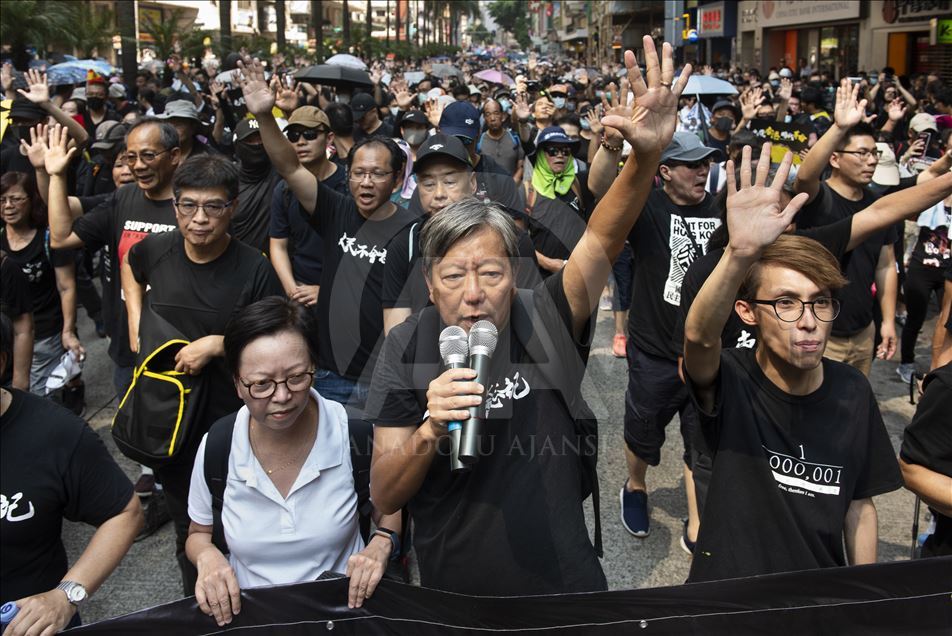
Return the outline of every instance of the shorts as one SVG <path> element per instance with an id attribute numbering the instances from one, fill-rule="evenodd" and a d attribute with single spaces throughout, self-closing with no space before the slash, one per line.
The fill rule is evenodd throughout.
<path id="1" fill-rule="evenodd" d="M 624 423 L 624 432 L 626 444 L 633 453 L 651 466 L 657 466 L 660 462 L 660 452 L 665 440 L 665 429 L 677 412 L 680 417 L 680 426 L 684 447 L 683 460 L 686 466 L 692 467 L 691 442 L 693 433 L 697 427 L 697 413 L 691 402 L 687 388 L 679 377 L 676 361 L 654 356 L 637 349 L 630 338 L 627 347 L 629 381 L 626 396 Z"/>

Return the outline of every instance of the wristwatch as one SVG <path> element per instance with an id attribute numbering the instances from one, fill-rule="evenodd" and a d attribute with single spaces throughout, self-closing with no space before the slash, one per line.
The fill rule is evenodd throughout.
<path id="1" fill-rule="evenodd" d="M 63 590 L 66 595 L 69 602 L 73 605 L 78 608 L 87 600 L 88 596 L 87 592 L 84 586 L 78 582 L 66 580 L 60 583 L 56 589 Z"/>
<path id="2" fill-rule="evenodd" d="M 399 558 L 400 554 L 401 543 L 399 534 L 392 530 L 382 527 L 378 527 L 373 534 L 390 540 L 392 544 L 392 549 L 390 557 L 390 560 L 395 560 Z"/>

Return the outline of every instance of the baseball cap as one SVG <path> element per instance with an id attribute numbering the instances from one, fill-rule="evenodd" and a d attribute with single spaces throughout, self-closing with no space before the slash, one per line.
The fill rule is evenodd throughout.
<path id="1" fill-rule="evenodd" d="M 199 118 L 197 109 L 193 102 L 180 99 L 165 103 L 164 113 L 156 115 L 157 118 L 164 119 L 170 119 L 174 118 L 185 119 L 191 119 L 197 122 L 202 123 L 201 119 Z"/>
<path id="2" fill-rule="evenodd" d="M 729 100 L 718 100 L 713 106 L 710 111 L 713 117 L 713 113 L 721 109 L 727 108 L 731 109 L 735 116 L 735 118 L 741 118 L 741 112 L 734 103 Z"/>
<path id="3" fill-rule="evenodd" d="M 288 120 L 287 127 L 297 125 L 309 128 L 315 128 L 319 126 L 323 126 L 329 130 L 330 128 L 330 123 L 326 114 L 316 106 L 303 106 L 294 110 Z"/>
<path id="4" fill-rule="evenodd" d="M 425 126 L 429 129 L 430 123 L 426 116 L 423 112 L 417 110 L 405 111 L 400 121 L 400 127 L 408 123 L 416 124 Z"/>
<path id="5" fill-rule="evenodd" d="M 70 100 L 78 100 L 86 102 L 86 91 L 85 86 L 74 89 L 70 96 Z"/>
<path id="6" fill-rule="evenodd" d="M 116 99 L 121 99 L 126 97 L 126 89 L 122 84 L 118 83 L 112 83 L 108 89 L 108 97 Z"/>
<path id="7" fill-rule="evenodd" d="M 696 134 L 685 131 L 679 131 L 674 133 L 673 139 L 661 156 L 660 163 L 664 164 L 668 161 L 684 161 L 688 162 L 697 161 L 712 156 L 719 161 L 723 159 L 723 153 L 717 149 L 704 146 Z"/>
<path id="8" fill-rule="evenodd" d="M 91 149 L 102 150 L 110 150 L 123 141 L 128 130 L 128 126 L 117 121 L 110 120 L 106 120 L 97 125 L 95 137 L 95 142 L 91 145 Z"/>
<path id="9" fill-rule="evenodd" d="M 559 126 L 549 126 L 542 130 L 537 137 L 534 150 L 529 154 L 529 159 L 533 161 L 539 150 L 546 145 L 562 145 L 571 146 L 573 151 L 577 150 L 580 142 L 572 139 L 568 137 L 563 128 Z"/>
<path id="10" fill-rule="evenodd" d="M 454 136 L 441 133 L 429 137 L 422 145 L 417 153 L 417 158 L 413 166 L 414 173 L 417 173 L 426 160 L 432 157 L 443 156 L 454 159 L 468 167 L 471 167 L 470 158 L 468 152 L 459 139 Z"/>
<path id="11" fill-rule="evenodd" d="M 895 154 L 889 144 L 878 142 L 876 146 L 879 153 L 879 161 L 876 167 L 872 180 L 875 184 L 885 186 L 894 186 L 899 184 L 900 178 L 900 173 Z"/>
<path id="12" fill-rule="evenodd" d="M 782 78 L 792 78 L 792 72 L 790 68 L 784 67 L 779 72 L 779 76 Z"/>
<path id="13" fill-rule="evenodd" d="M 912 117 L 909 124 L 909 128 L 917 133 L 920 133 L 929 130 L 937 132 L 938 130 L 935 116 L 927 113 L 919 113 Z"/>
<path id="14" fill-rule="evenodd" d="M 259 131 L 259 122 L 255 119 L 244 118 L 237 123 L 233 135 L 233 141 L 237 142 L 245 139 L 251 135 Z"/>
<path id="15" fill-rule="evenodd" d="M 354 116 L 355 120 L 362 118 L 369 111 L 376 107 L 376 103 L 372 95 L 365 93 L 359 93 L 361 94 L 354 95 L 349 104 Z"/>
<path id="16" fill-rule="evenodd" d="M 441 133 L 448 135 L 460 136 L 472 139 L 479 137 L 480 128 L 478 111 L 471 103 L 464 101 L 457 101 L 446 106 L 441 115 L 439 128 Z"/>

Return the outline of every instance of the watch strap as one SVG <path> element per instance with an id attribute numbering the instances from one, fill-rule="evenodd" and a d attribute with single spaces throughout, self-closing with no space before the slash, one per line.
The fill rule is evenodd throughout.
<path id="1" fill-rule="evenodd" d="M 400 557 L 401 549 L 401 543 L 399 534 L 392 530 L 383 527 L 379 527 L 374 530 L 373 535 L 389 539 L 392 544 L 392 549 L 390 557 L 390 560 L 395 560 Z"/>

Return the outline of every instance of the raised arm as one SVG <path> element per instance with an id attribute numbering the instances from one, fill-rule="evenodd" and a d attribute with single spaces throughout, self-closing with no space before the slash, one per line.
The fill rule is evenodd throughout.
<path id="1" fill-rule="evenodd" d="M 782 187 L 790 170 L 792 155 L 787 152 L 771 185 L 766 184 L 770 164 L 765 161 L 758 162 L 756 181 L 751 185 L 751 148 L 746 146 L 743 150 L 741 170 L 741 189 L 737 191 L 733 161 L 726 163 L 727 189 L 727 219 L 730 241 L 715 269 L 706 281 L 692 304 L 685 322 L 684 367 L 691 379 L 700 405 L 708 412 L 713 408 L 715 396 L 715 382 L 719 373 L 722 331 L 734 307 L 736 295 L 751 265 L 758 260 L 762 252 L 780 236 L 807 200 L 806 194 L 800 193 L 782 210 L 780 204 Z M 760 156 L 770 157 L 771 144 L 765 143 Z"/>
<path id="2" fill-rule="evenodd" d="M 81 147 L 85 145 L 89 137 L 87 132 L 83 126 L 57 106 L 50 100 L 46 74 L 30 68 L 26 75 L 29 91 L 18 89 L 18 93 L 47 112 L 56 122 L 66 127 L 69 132 L 69 136 L 76 142 L 77 146 Z"/>
<path id="3" fill-rule="evenodd" d="M 871 205 L 852 217 L 850 239 L 846 250 L 855 249 L 874 233 L 927 210 L 952 194 L 952 173 L 947 173 L 942 176 L 902 190 L 881 198 Z"/>
<path id="4" fill-rule="evenodd" d="M 67 149 L 68 143 L 68 132 L 58 125 L 54 125 L 46 145 L 45 163 L 46 171 L 49 176 L 48 209 L 51 247 L 55 249 L 74 249 L 82 247 L 84 243 L 77 234 L 72 231 L 73 223 L 79 215 L 75 213 L 67 194 L 67 184 L 66 171 L 72 158 L 77 151 L 76 147 Z"/>
<path id="5" fill-rule="evenodd" d="M 271 110 L 275 105 L 275 97 L 264 78 L 264 70 L 258 58 L 246 60 L 237 62 L 242 72 L 239 80 L 248 110 L 257 118 L 262 141 L 266 151 L 277 171 L 286 181 L 303 208 L 309 213 L 314 214 L 318 188 L 318 179 L 300 163 L 293 146 L 281 132 Z"/>
<path id="6" fill-rule="evenodd" d="M 795 185 L 796 192 L 807 193 L 811 201 L 817 195 L 820 184 L 820 178 L 832 155 L 842 143 L 848 129 L 861 122 L 865 114 L 866 100 L 857 101 L 859 85 L 851 85 L 848 79 L 844 78 L 837 90 L 833 124 L 811 149 L 798 169 Z"/>
<path id="7" fill-rule="evenodd" d="M 580 240 L 572 252 L 564 269 L 563 287 L 572 312 L 574 332 L 578 335 L 596 307 L 612 266 L 646 202 L 662 151 L 670 143 L 676 127 L 678 99 L 691 73 L 691 66 L 687 65 L 674 86 L 674 67 L 673 50 L 669 43 L 664 43 L 660 59 L 651 36 L 645 36 L 643 40 L 648 82 L 642 76 L 633 52 L 625 51 L 625 62 L 628 72 L 628 80 L 635 97 L 628 117 L 616 114 L 604 117 L 603 125 L 617 128 L 632 147 L 632 152 L 621 173 L 596 207 Z M 620 104 L 627 105 L 627 88 L 623 84 Z"/>
<path id="8" fill-rule="evenodd" d="M 612 127 L 605 127 L 603 131 L 600 122 L 595 124 L 596 117 L 592 116 L 593 125 L 599 129 L 598 137 L 593 139 L 592 145 L 596 147 L 589 172 L 588 185 L 589 189 L 596 198 L 602 197 L 606 194 L 618 175 L 618 164 L 621 158 L 624 139 L 620 131 Z M 608 111 L 607 115 L 624 114 L 614 107 Z M 622 107 L 626 112 L 628 107 Z M 600 139 L 599 143 L 593 143 Z"/>

